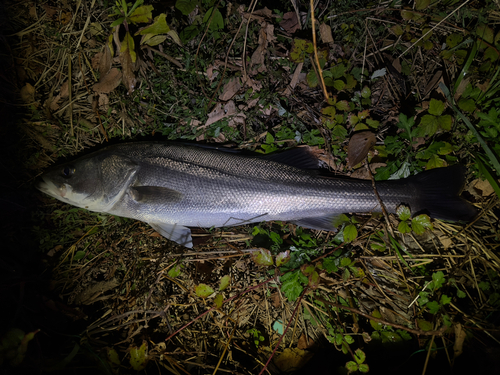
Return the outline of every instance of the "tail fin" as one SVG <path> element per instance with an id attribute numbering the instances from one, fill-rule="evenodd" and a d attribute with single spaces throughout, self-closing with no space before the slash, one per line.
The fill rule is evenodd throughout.
<path id="1" fill-rule="evenodd" d="M 458 221 L 467 222 L 472 220 L 478 213 L 477 209 L 470 203 L 459 197 L 465 183 L 465 174 L 466 168 L 462 165 L 458 164 L 445 168 L 438 168 L 426 171 L 408 178 L 409 182 L 414 185 L 418 193 L 417 206 L 414 214 L 418 214 L 425 213 L 434 218 L 450 221 Z"/>

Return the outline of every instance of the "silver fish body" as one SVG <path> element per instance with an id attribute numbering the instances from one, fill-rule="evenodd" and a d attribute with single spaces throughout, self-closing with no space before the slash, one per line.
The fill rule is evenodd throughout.
<path id="1" fill-rule="evenodd" d="M 309 228 L 332 230 L 332 218 L 342 213 L 357 212 L 376 212 L 381 210 L 370 181 L 327 177 L 323 177 L 311 168 L 318 167 L 318 162 L 307 148 L 296 148 L 277 155 L 257 157 L 195 146 L 172 143 L 138 142 L 111 146 L 67 164 L 52 168 L 45 172 L 37 188 L 59 200 L 86 209 L 140 220 L 147 223 L 164 236 L 187 247 L 193 247 L 189 227 L 215 227 L 232 226 L 271 220 L 290 221 Z M 458 166 L 428 171 L 406 179 L 377 182 L 377 190 L 389 212 L 394 212 L 400 204 L 408 205 L 413 213 L 425 212 L 434 217 L 455 221 L 471 219 L 477 213 L 473 206 L 459 198 L 458 194 L 464 183 L 464 167 Z"/>

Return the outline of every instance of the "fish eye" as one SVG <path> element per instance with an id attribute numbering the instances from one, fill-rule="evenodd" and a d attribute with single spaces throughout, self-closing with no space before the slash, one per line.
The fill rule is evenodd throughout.
<path id="1" fill-rule="evenodd" d="M 63 177 L 68 178 L 72 176 L 75 170 L 75 168 L 71 166 L 66 166 L 62 169 L 61 173 Z"/>

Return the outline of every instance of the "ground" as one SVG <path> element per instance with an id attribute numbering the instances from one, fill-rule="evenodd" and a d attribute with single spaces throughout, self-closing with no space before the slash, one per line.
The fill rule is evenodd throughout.
<path id="1" fill-rule="evenodd" d="M 312 11 L 309 2 L 238 3 L 208 1 L 82 2 L 8 0 L 2 5 L 1 142 L 3 180 L 0 185 L 3 239 L 1 287 L 2 313 L 0 364 L 4 373 L 99 373 L 248 374 L 381 372 L 390 373 L 498 373 L 500 288 L 499 227 L 500 206 L 499 77 L 499 7 L 496 1 L 397 1 L 377 5 L 366 1 L 320 2 Z M 145 223 L 92 212 L 66 205 L 35 190 L 35 180 L 50 165 L 125 140 L 190 141 L 265 154 L 308 144 L 331 174 L 378 180 L 405 177 L 425 170 L 461 163 L 468 167 L 463 197 L 477 207 L 479 214 L 471 223 L 449 223 L 422 216 L 412 217 L 403 206 L 397 215 L 346 215 L 338 220 L 338 233 L 303 229 L 290 223 L 274 222 L 240 227 L 193 230 L 196 245 L 191 250 L 166 240 Z"/>

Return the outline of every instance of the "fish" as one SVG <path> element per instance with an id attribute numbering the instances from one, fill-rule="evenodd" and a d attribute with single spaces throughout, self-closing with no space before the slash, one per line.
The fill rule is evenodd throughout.
<path id="1" fill-rule="evenodd" d="M 333 220 L 341 214 L 381 212 L 381 207 L 370 180 L 350 179 L 323 173 L 318 159 L 309 147 L 298 147 L 274 154 L 264 155 L 255 153 L 249 154 L 216 148 L 172 142 L 146 142 L 142 141 L 112 145 L 68 163 L 49 168 L 42 176 L 36 187 L 41 191 L 63 202 L 89 210 L 139 220 L 148 224 L 164 237 L 186 247 L 193 247 L 191 228 L 229 227 L 266 221 L 283 221 L 318 230 L 335 231 Z M 424 212 L 434 218 L 457 222 L 469 222 L 477 215 L 477 208 L 459 196 L 465 182 L 465 167 L 457 164 L 449 167 L 428 170 L 403 179 L 376 182 L 376 189 L 388 212 L 395 213 L 400 204 L 409 207 L 413 216 Z"/>

